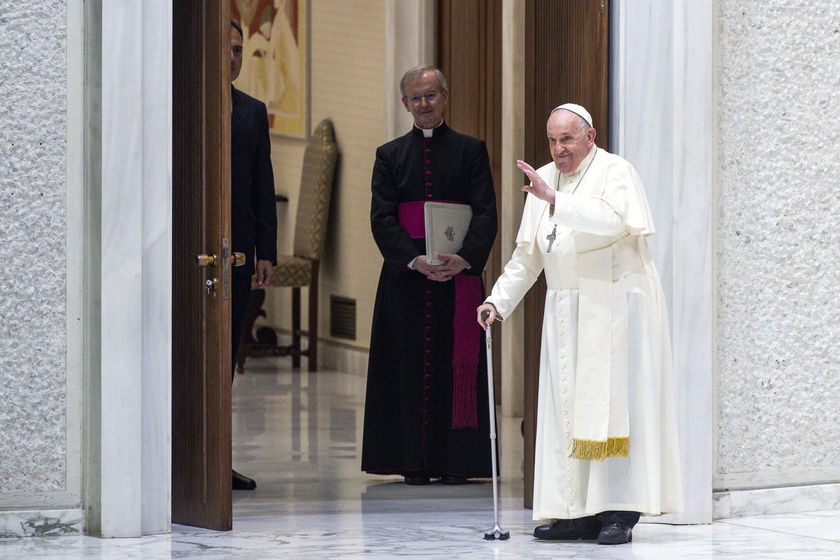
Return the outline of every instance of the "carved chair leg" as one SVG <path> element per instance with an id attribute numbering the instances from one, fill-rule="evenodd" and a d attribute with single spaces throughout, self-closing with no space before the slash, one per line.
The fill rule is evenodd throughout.
<path id="1" fill-rule="evenodd" d="M 296 368 L 300 367 L 301 359 L 301 291 L 300 287 L 292 287 L 292 347 L 291 351 L 292 355 L 292 365 Z"/>
<path id="2" fill-rule="evenodd" d="M 319 301 L 318 280 L 318 264 L 317 260 L 313 265 L 313 271 L 308 294 L 309 299 L 308 312 L 308 346 L 307 350 L 308 362 L 308 370 L 312 372 L 316 371 L 318 366 L 318 305 Z"/>

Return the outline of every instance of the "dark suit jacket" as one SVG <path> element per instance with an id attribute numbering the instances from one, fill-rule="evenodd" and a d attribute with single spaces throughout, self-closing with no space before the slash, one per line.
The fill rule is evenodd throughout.
<path id="1" fill-rule="evenodd" d="M 231 204 L 232 212 L 232 251 L 246 253 L 246 265 L 234 269 L 234 276 L 252 275 L 255 271 L 255 260 L 266 260 L 276 263 L 277 253 L 277 224 L 273 169 L 271 163 L 267 111 L 266 104 L 232 87 L 232 131 L 231 135 L 232 157 Z"/>

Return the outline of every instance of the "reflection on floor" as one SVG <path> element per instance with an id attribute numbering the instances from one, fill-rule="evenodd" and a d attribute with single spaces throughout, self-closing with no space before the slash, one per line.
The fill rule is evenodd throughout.
<path id="1" fill-rule="evenodd" d="M 0 539 L 0 558 L 53 559 L 159 559 L 182 558 L 215 559 L 394 559 L 538 559 L 542 558 L 657 559 L 832 559 L 840 558 L 840 511 L 733 519 L 704 526 L 637 525 L 632 544 L 610 547 L 588 542 L 564 543 L 536 541 L 532 536 L 531 512 L 522 508 L 521 457 L 522 444 L 518 420 L 501 420 L 499 427 L 502 461 L 501 524 L 512 536 L 506 541 L 484 541 L 483 532 L 493 526 L 492 486 L 489 481 L 457 486 L 406 486 L 399 477 L 370 476 L 359 471 L 365 377 L 332 371 L 292 371 L 287 358 L 250 359 L 245 374 L 238 375 L 234 387 L 233 420 L 234 468 L 258 480 L 257 490 L 234 492 L 234 531 L 221 533 L 175 525 L 171 535 L 106 540 L 87 537 Z"/>

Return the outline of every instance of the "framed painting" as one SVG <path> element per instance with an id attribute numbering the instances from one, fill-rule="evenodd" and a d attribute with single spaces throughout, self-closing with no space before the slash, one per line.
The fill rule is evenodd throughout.
<path id="1" fill-rule="evenodd" d="M 307 138 L 309 129 L 309 90 L 308 0 L 231 0 L 231 17 L 239 22 L 243 29 L 243 63 L 241 73 L 235 84 L 237 88 L 250 95 L 265 102 L 268 112 L 270 131 L 275 134 L 296 138 Z"/>

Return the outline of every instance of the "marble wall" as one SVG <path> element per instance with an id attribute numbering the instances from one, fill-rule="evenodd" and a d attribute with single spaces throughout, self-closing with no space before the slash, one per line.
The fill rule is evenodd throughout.
<path id="1" fill-rule="evenodd" d="M 99 157 L 86 163 L 96 177 L 87 186 L 91 199 L 98 200 L 97 214 L 92 221 L 91 273 L 100 281 L 92 300 L 90 323 L 98 328 L 89 334 L 86 346 L 96 357 L 96 366 L 87 372 L 88 395 L 86 520 L 88 533 L 106 537 L 130 537 L 170 531 L 171 465 L 171 397 L 172 127 L 172 3 L 168 0 L 149 0 L 140 2 L 87 2 L 102 9 L 87 19 L 89 34 L 100 37 L 101 48 L 89 50 L 87 63 L 99 69 L 101 90 L 89 89 L 88 95 L 101 101 L 101 112 L 88 116 L 91 125 L 98 120 L 102 136 L 88 141 L 99 149 Z"/>
<path id="2" fill-rule="evenodd" d="M 840 211 L 840 111 L 840 3 L 817 0 L 721 0 L 719 16 L 718 141 L 719 158 L 716 243 L 717 271 L 717 461 L 714 486 L 721 489 L 741 489 L 840 481 L 840 427 L 836 412 L 840 407 L 840 359 L 835 349 L 840 338 L 840 236 L 836 228 Z"/>
<path id="3" fill-rule="evenodd" d="M 63 2 L 0 2 L 0 44 L 4 49 L 0 90 L 5 105 L 0 117 L 0 221 L 4 234 L 0 255 L 8 265 L 0 270 L 4 298 L 0 304 L 0 360 L 0 537 L 88 533 L 111 537 L 166 532 L 170 530 L 171 148 L 171 102 L 171 72 L 172 32 L 169 0 L 138 3 L 67 0 Z"/>
<path id="4" fill-rule="evenodd" d="M 714 10 L 710 2 L 639 0 L 621 0 L 612 3 L 612 49 L 611 110 L 614 144 L 611 149 L 633 163 L 642 179 L 657 231 L 649 241 L 668 301 L 675 371 L 685 510 L 683 514 L 665 516 L 658 521 L 682 523 L 706 523 L 712 520 L 711 474 L 712 470 L 712 293 L 713 122 L 712 83 Z"/>
<path id="5" fill-rule="evenodd" d="M 2 226 L 0 281 L 0 487 L 0 506 L 5 507 L 78 507 L 80 496 L 79 459 L 80 453 L 79 394 L 68 394 L 68 387 L 76 387 L 75 380 L 68 379 L 68 313 L 67 212 L 68 68 L 67 3 L 48 0 L 24 2 L 0 1 L 0 51 L 0 97 L 4 106 L 0 114 L 0 222 Z M 10 529 L 0 527 L 0 535 Z"/>

